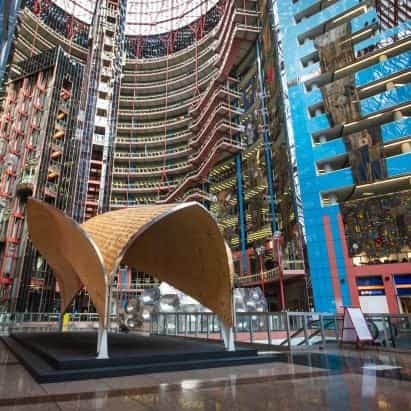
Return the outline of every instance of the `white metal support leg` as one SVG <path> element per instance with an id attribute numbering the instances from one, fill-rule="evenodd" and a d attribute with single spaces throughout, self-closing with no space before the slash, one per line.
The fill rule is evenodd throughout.
<path id="1" fill-rule="evenodd" d="M 109 358 L 108 351 L 108 337 L 107 328 L 105 327 L 101 327 L 99 328 L 98 343 L 98 352 L 97 359 L 107 359 Z"/>
<path id="2" fill-rule="evenodd" d="M 60 313 L 58 323 L 58 330 L 59 332 L 63 332 L 63 320 L 64 314 L 62 313 Z"/>
<path id="3" fill-rule="evenodd" d="M 101 341 L 101 337 L 103 333 L 103 325 L 99 322 L 97 333 L 97 344 L 96 351 L 97 355 L 98 355 L 100 348 Z"/>
<path id="4" fill-rule="evenodd" d="M 233 327 L 229 327 L 224 324 L 221 321 L 220 323 L 222 335 L 224 342 L 225 347 L 227 351 L 236 351 L 235 347 L 234 336 Z"/>
<path id="5" fill-rule="evenodd" d="M 108 333 L 109 323 L 110 307 L 110 303 L 111 287 L 107 285 L 106 289 L 105 302 L 105 310 L 103 322 L 99 323 L 98 339 L 97 344 L 97 359 L 109 359 L 108 348 Z M 106 284 L 110 284 L 109 283 L 108 277 L 105 278 Z"/>

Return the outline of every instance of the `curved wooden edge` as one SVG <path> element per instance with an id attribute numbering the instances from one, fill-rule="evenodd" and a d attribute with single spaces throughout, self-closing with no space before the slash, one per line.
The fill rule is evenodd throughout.
<path id="1" fill-rule="evenodd" d="M 124 235 L 120 242 L 116 236 L 95 229 L 92 236 L 76 222 L 54 207 L 39 200 L 28 199 L 27 209 L 29 230 L 33 243 L 54 270 L 64 295 L 63 305 L 69 304 L 73 296 L 78 292 L 80 281 L 86 286 L 102 322 L 105 323 L 107 289 L 111 274 L 117 271 L 120 263 L 125 263 L 143 271 L 149 272 L 191 296 L 216 313 L 226 325 L 233 326 L 232 298 L 233 274 L 234 273 L 231 252 L 222 235 L 215 220 L 205 207 L 196 202 L 184 203 L 170 207 L 146 221 L 139 219 L 143 224 L 133 231 L 133 223 L 127 225 L 131 235 Z M 103 258 L 104 250 L 99 250 L 96 244 L 107 245 L 112 252 L 110 261 L 115 261 L 109 272 L 106 272 Z M 132 211 L 117 215 L 117 221 L 112 222 L 121 230 L 123 221 L 133 213 L 139 211 L 137 207 Z M 117 249 L 113 246 L 117 242 Z"/>
<path id="2" fill-rule="evenodd" d="M 67 216 L 61 211 L 42 201 L 30 198 L 27 203 L 27 221 L 30 237 L 33 244 L 47 261 L 55 274 L 63 293 L 63 303 L 61 308 L 65 310 L 67 306 L 80 289 L 83 283 L 86 286 L 102 322 L 104 322 L 106 313 L 106 281 L 104 267 L 100 253 L 93 241 L 77 222 Z"/>
<path id="3" fill-rule="evenodd" d="M 231 252 L 215 220 L 204 206 L 196 202 L 179 204 L 156 217 L 142 226 L 128 241 L 119 253 L 114 270 L 123 262 L 142 271 L 146 271 L 196 299 L 217 314 L 224 323 L 229 326 L 233 326 L 232 291 L 234 270 Z"/>

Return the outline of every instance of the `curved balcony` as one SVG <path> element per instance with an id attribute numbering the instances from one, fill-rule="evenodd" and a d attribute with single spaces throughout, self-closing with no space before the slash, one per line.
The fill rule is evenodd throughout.
<path id="1" fill-rule="evenodd" d="M 192 138 L 189 142 L 189 146 L 196 146 L 201 140 L 206 139 L 207 142 L 215 135 L 219 132 L 223 132 L 224 131 L 231 136 L 238 133 L 243 131 L 243 125 L 238 125 L 229 121 L 223 118 L 216 122 L 216 118 L 212 116 L 203 127 L 201 132 L 196 136 L 198 137 Z"/>
<path id="2" fill-rule="evenodd" d="M 168 78 L 163 79 L 160 81 L 157 79 L 150 81 L 141 82 L 139 78 L 136 75 L 135 82 L 125 82 L 123 79 L 121 88 L 126 90 L 133 87 L 137 95 L 147 95 L 160 92 L 167 87 L 168 91 L 172 91 L 189 86 L 195 86 L 196 79 L 207 76 L 215 67 L 214 66 L 218 59 L 218 56 L 212 55 L 201 65 L 198 66 L 197 75 L 193 67 L 190 73 L 185 72 L 185 70 L 178 70 L 177 76 L 171 76 L 168 72 Z"/>
<path id="3" fill-rule="evenodd" d="M 165 172 L 168 174 L 176 174 L 184 172 L 189 170 L 192 168 L 192 164 L 189 161 L 177 163 L 170 165 L 150 167 L 133 167 L 129 168 L 121 167 L 117 167 L 117 166 L 113 168 L 113 175 L 148 175 L 148 176 L 153 175 L 160 175 Z"/>
<path id="4" fill-rule="evenodd" d="M 213 131 L 206 141 L 196 153 L 189 157 L 190 161 L 194 163 L 200 162 L 203 157 L 207 152 L 217 141 L 221 141 L 221 137 L 222 137 L 231 141 L 239 141 L 226 135 L 230 135 L 233 129 L 230 123 L 223 120 L 213 129 Z M 227 130 L 230 131 L 227 134 Z M 220 139 L 217 138 L 220 137 Z"/>
<path id="5" fill-rule="evenodd" d="M 24 5 L 52 31 L 57 33 L 64 38 L 73 42 L 82 47 L 87 47 L 88 43 L 89 25 L 79 20 L 74 16 L 68 13 L 57 5 L 53 0 L 43 0 L 39 2 L 34 0 L 27 0 Z"/>
<path id="6" fill-rule="evenodd" d="M 217 119 L 225 114 L 224 118 L 228 118 L 230 121 L 234 116 L 238 116 L 244 113 L 243 109 L 233 106 L 225 102 L 221 102 L 216 105 L 210 106 L 209 109 L 212 108 L 212 112 L 207 111 L 203 111 L 198 119 L 190 125 L 190 129 L 194 131 L 194 130 L 201 129 L 203 134 L 207 130 L 211 123 Z M 207 122 L 203 126 L 202 122 L 205 116 L 209 116 Z M 195 139 L 196 143 L 199 140 Z"/>
<path id="7" fill-rule="evenodd" d="M 213 41 L 208 47 L 201 51 L 198 50 L 197 57 L 189 57 L 181 62 L 170 66 L 170 65 L 160 68 L 152 67 L 151 69 L 147 69 L 146 64 L 141 62 L 133 65 L 126 63 L 123 80 L 127 83 L 135 83 L 136 81 L 144 83 L 147 82 L 151 82 L 165 79 L 167 75 L 173 77 L 180 74 L 182 72 L 189 72 L 190 70 L 194 70 L 196 63 L 201 66 L 215 55 L 215 46 L 216 40 Z M 128 67 L 130 65 L 133 67 Z"/>
<path id="8" fill-rule="evenodd" d="M 219 86 L 217 89 L 215 83 L 210 85 L 197 102 L 190 110 L 190 114 L 194 115 L 200 111 L 200 118 L 205 115 L 214 104 L 220 99 L 226 99 L 225 102 L 231 101 L 232 98 L 237 100 L 242 99 L 242 94 L 234 90 L 228 88 L 224 86 Z"/>
<path id="9" fill-rule="evenodd" d="M 161 105 L 165 105 L 167 100 L 167 104 L 171 103 L 175 103 L 179 101 L 187 99 L 193 96 L 196 90 L 192 85 L 191 85 L 166 94 L 165 89 L 163 93 L 153 95 L 143 96 L 135 96 L 133 103 L 134 106 L 155 107 Z M 198 85 L 199 88 L 204 90 L 206 87 L 216 76 L 215 72 L 211 72 L 205 77 L 199 80 Z M 124 92 L 122 91 L 122 96 L 125 96 Z"/>
<path id="10" fill-rule="evenodd" d="M 115 146 L 144 146 L 148 145 L 152 146 L 156 146 L 160 145 L 164 146 L 166 140 L 166 144 L 173 144 L 188 140 L 191 136 L 191 132 L 187 131 L 184 131 L 171 134 L 168 134 L 166 137 L 164 134 L 150 137 L 138 137 L 134 138 L 131 136 L 129 137 L 117 136 L 115 142 Z M 129 130 L 129 126 L 122 123 L 120 128 L 121 130 L 125 129 Z"/>
<path id="11" fill-rule="evenodd" d="M 167 105 L 167 107 L 163 107 L 146 109 L 145 108 L 132 110 L 133 114 L 132 118 L 139 119 L 150 120 L 158 118 L 164 118 L 166 115 L 170 117 L 179 115 L 186 114 L 193 103 L 197 99 L 194 97 L 187 100 L 177 104 Z M 130 112 L 130 110 L 122 110 L 121 107 L 122 103 L 127 102 L 127 106 L 128 108 L 133 105 L 133 99 L 120 99 L 120 107 L 119 111 L 122 112 L 123 111 Z"/>
<path id="12" fill-rule="evenodd" d="M 34 44 L 33 39 L 44 44 L 44 46 L 41 50 L 58 46 L 58 45 L 62 46 L 64 50 L 84 63 L 87 58 L 87 47 L 79 45 L 75 41 L 71 41 L 60 33 L 51 28 L 38 17 L 29 9 L 26 7 L 21 15 L 22 24 L 20 26 L 19 35 L 24 36 L 31 46 L 25 51 L 29 52 L 35 44 Z M 88 40 L 88 34 L 87 36 L 87 42 Z M 29 57 L 28 53 L 26 57 Z"/>
<path id="13" fill-rule="evenodd" d="M 165 158 L 169 159 L 174 158 L 178 158 L 184 156 L 188 156 L 193 150 L 187 147 L 183 147 L 176 149 L 169 149 L 160 151 L 152 152 L 131 153 L 119 152 L 115 152 L 114 156 L 115 160 L 132 161 L 148 161 L 161 160 Z"/>
<path id="14" fill-rule="evenodd" d="M 118 199 L 114 197 L 110 200 L 110 208 L 113 209 L 128 207 L 132 207 L 144 204 L 150 204 L 154 203 L 157 199 L 161 199 L 165 197 L 165 195 L 158 194 L 154 196 L 149 196 L 147 195 L 143 197 L 140 196 L 133 199 Z"/>
<path id="15" fill-rule="evenodd" d="M 199 188 L 195 188 L 185 192 L 181 198 L 178 199 L 184 202 L 199 200 L 202 201 L 206 201 L 215 202 L 216 200 L 216 196 L 203 190 Z"/>
<path id="16" fill-rule="evenodd" d="M 186 116 L 182 118 L 173 118 L 161 121 L 140 123 L 138 122 L 135 124 L 130 124 L 130 129 L 138 131 L 138 130 L 142 131 L 157 132 L 163 131 L 165 129 L 170 130 L 174 130 L 188 125 L 190 119 Z M 132 111 L 126 112 L 122 110 L 119 114 L 119 122 L 121 117 L 125 117 L 126 114 L 128 114 L 132 117 Z"/>
<path id="17" fill-rule="evenodd" d="M 163 200 L 157 201 L 159 204 L 171 201 L 175 199 L 183 190 L 203 177 L 213 165 L 216 162 L 222 160 L 222 156 L 217 154 L 222 154 L 227 153 L 234 154 L 244 149 L 243 143 L 231 139 L 223 138 L 218 141 L 205 159 L 201 164 L 199 168 L 186 175 L 184 179 L 180 185 L 171 193 Z"/>
<path id="18" fill-rule="evenodd" d="M 140 183 L 126 184 L 114 181 L 112 185 L 112 192 L 125 193 L 123 192 L 130 193 L 148 193 L 160 191 L 169 190 L 170 188 L 174 188 L 179 184 L 180 180 L 176 180 L 172 181 L 166 181 L 168 182 L 158 181 L 154 182 L 148 181 L 142 182 Z"/>

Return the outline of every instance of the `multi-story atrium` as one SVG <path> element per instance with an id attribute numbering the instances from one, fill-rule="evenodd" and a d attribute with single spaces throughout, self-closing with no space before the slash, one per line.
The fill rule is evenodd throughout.
<path id="1" fill-rule="evenodd" d="M 30 195 L 54 205 L 80 222 L 107 211 L 140 205 L 198 201 L 213 213 L 233 253 L 236 285 L 244 287 L 261 286 L 271 310 L 338 311 L 344 306 L 361 304 L 364 310 L 395 313 L 411 311 L 410 188 L 410 22 L 410 5 L 400 1 L 302 1 L 260 2 L 252 0 L 161 1 L 125 0 L 27 0 L 3 4 L 2 68 L 1 155 L 0 221 L 1 225 L 1 303 L 3 310 L 43 312 L 59 306 L 59 287 L 45 261 L 30 243 L 25 222 L 25 202 Z M 113 283 L 123 302 L 158 282 L 153 275 L 123 266 Z M 93 310 L 85 288 L 73 303 L 73 311 Z"/>
<path id="2" fill-rule="evenodd" d="M 0 409 L 61 410 L 120 409 L 129 410 L 292 410 L 409 409 L 410 361 L 395 351 L 411 353 L 411 4 L 409 0 L 0 0 L 0 340 Z M 359 353 L 345 346 L 352 342 L 360 349 L 370 343 L 388 352 Z M 278 353 L 303 349 L 305 353 Z"/>

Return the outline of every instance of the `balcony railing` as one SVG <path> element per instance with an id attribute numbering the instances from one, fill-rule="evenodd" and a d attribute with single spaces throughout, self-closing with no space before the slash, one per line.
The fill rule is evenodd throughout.
<path id="1" fill-rule="evenodd" d="M 216 144 L 201 164 L 200 167 L 194 170 L 186 175 L 183 181 L 165 200 L 161 200 L 156 203 L 161 203 L 169 201 L 175 198 L 181 190 L 182 190 L 190 183 L 195 181 L 203 175 L 205 171 L 210 167 L 215 159 L 217 153 L 221 151 L 228 150 L 240 151 L 245 148 L 243 144 L 234 139 L 222 138 Z"/>
<path id="2" fill-rule="evenodd" d="M 181 180 L 175 180 L 171 181 L 167 181 L 163 182 L 159 181 L 153 182 L 147 181 L 139 183 L 132 184 L 122 184 L 117 182 L 113 182 L 112 187 L 112 191 L 121 192 L 151 192 L 157 190 L 164 190 L 175 187 L 179 184 Z"/>
<path id="3" fill-rule="evenodd" d="M 173 171 L 183 171 L 188 169 L 192 167 L 190 162 L 182 162 L 164 166 L 153 167 L 141 168 L 130 168 L 114 167 L 113 171 L 115 175 L 116 174 L 139 174 L 144 175 L 144 174 L 148 175 L 153 174 L 161 174 L 164 170 L 168 172 Z"/>
<path id="4" fill-rule="evenodd" d="M 192 149 L 185 147 L 180 148 L 173 148 L 165 150 L 159 151 L 135 152 L 118 152 L 120 151 L 115 152 L 114 156 L 116 159 L 135 160 L 147 160 L 159 158 L 180 156 L 186 154 L 186 155 L 192 151 Z"/>
<path id="5" fill-rule="evenodd" d="M 278 279 L 279 277 L 279 268 L 277 267 L 270 270 L 264 271 L 261 273 L 254 274 L 250 275 L 239 276 L 235 279 L 235 283 L 239 285 L 240 286 L 261 282 L 265 282 L 274 281 Z"/>

